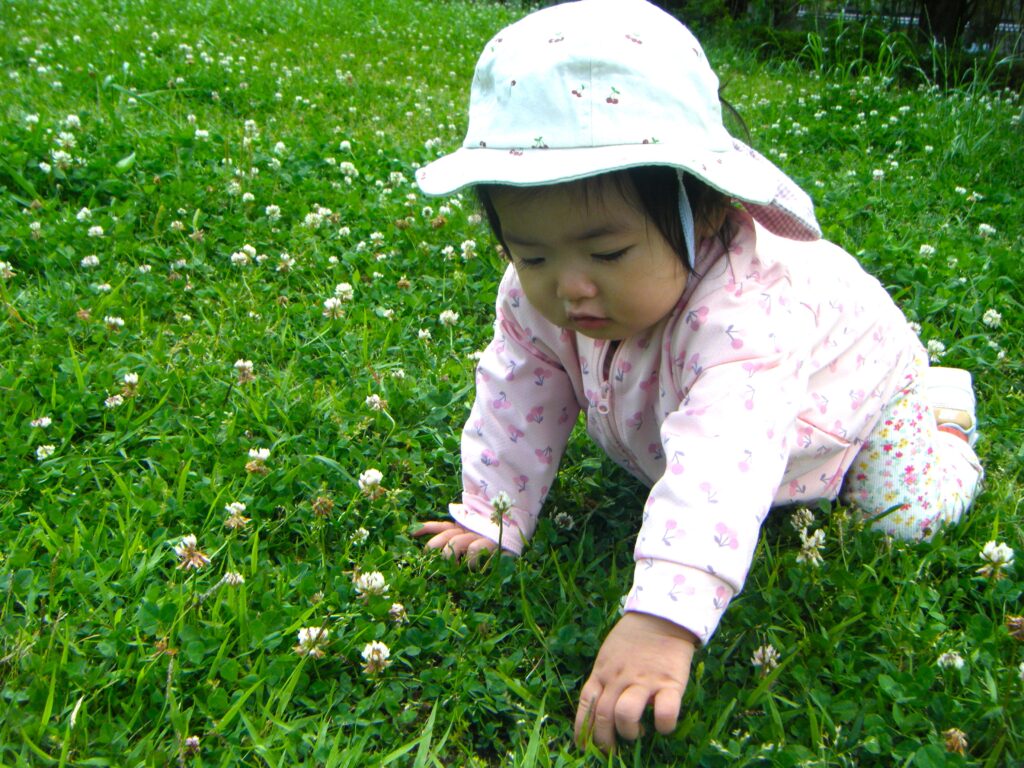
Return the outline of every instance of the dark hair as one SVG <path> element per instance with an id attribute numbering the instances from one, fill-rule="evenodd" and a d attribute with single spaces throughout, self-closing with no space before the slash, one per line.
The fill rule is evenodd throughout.
<path id="1" fill-rule="evenodd" d="M 583 194 L 587 195 L 604 183 L 610 183 L 626 200 L 635 201 L 680 258 L 681 262 L 689 269 L 679 213 L 679 192 L 677 170 L 667 166 L 640 166 L 584 179 Z M 694 217 L 695 230 L 719 237 L 727 249 L 733 235 L 725 214 L 733 205 L 729 197 L 687 173 L 684 177 L 684 184 Z M 492 192 L 496 189 L 510 189 L 529 194 L 531 187 L 508 187 L 492 184 L 481 184 L 474 188 L 479 202 L 498 241 L 507 254 L 509 250 L 503 238 L 501 223 L 492 200 Z"/>

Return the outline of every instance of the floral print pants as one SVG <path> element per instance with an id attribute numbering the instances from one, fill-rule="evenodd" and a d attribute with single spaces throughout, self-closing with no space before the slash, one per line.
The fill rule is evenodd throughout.
<path id="1" fill-rule="evenodd" d="M 840 500 L 858 509 L 865 520 L 883 515 L 872 524 L 872 528 L 901 539 L 928 539 L 941 526 L 957 522 L 970 505 L 978 489 L 983 472 L 975 452 L 965 440 L 938 429 L 933 413 L 918 379 L 895 397 L 889 404 L 845 476 Z"/>

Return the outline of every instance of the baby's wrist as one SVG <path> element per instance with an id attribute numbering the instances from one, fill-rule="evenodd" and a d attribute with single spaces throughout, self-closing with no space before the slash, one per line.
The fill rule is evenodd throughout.
<path id="1" fill-rule="evenodd" d="M 623 616 L 633 616 L 647 624 L 662 634 L 670 636 L 688 643 L 695 647 L 700 646 L 700 641 L 697 635 L 687 628 L 668 619 L 658 616 L 637 611 L 627 611 Z"/>

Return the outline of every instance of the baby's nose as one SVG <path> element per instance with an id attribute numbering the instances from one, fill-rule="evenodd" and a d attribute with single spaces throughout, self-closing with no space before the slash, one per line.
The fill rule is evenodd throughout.
<path id="1" fill-rule="evenodd" d="M 558 275 L 557 295 L 561 300 L 572 302 L 595 297 L 597 293 L 597 287 L 587 274 L 581 270 L 564 270 Z"/>

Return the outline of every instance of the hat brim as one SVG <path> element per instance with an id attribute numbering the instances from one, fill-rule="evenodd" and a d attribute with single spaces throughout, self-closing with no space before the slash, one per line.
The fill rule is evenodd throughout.
<path id="1" fill-rule="evenodd" d="M 733 139 L 733 147 L 722 152 L 697 152 L 677 144 L 661 143 L 590 147 L 501 149 L 488 147 L 463 147 L 434 161 L 417 171 L 416 178 L 422 192 L 432 196 L 448 195 L 466 187 L 482 184 L 497 184 L 523 187 L 558 184 L 641 166 L 669 166 L 691 174 L 723 193 L 742 202 L 756 219 L 775 233 L 795 239 L 812 240 L 821 236 L 809 197 L 776 166 L 741 141 Z"/>

